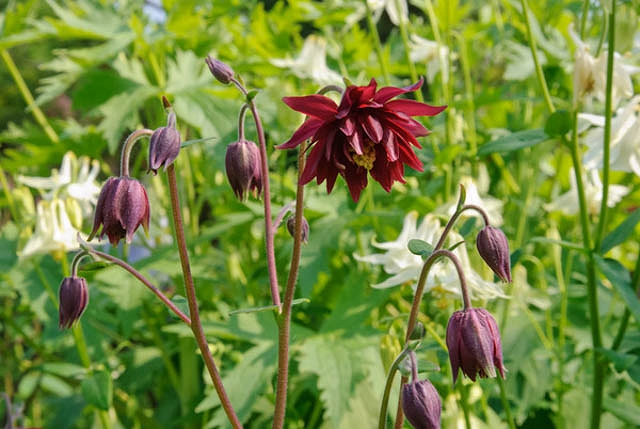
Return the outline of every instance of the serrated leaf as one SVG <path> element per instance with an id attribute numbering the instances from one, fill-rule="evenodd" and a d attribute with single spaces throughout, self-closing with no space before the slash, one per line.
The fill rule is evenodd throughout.
<path id="1" fill-rule="evenodd" d="M 433 253 L 433 246 L 429 243 L 420 239 L 411 239 L 408 243 L 408 248 L 410 252 L 416 255 L 423 256 L 427 256 Z"/>
<path id="2" fill-rule="evenodd" d="M 81 388 L 85 400 L 90 404 L 101 410 L 107 410 L 111 407 L 113 392 L 113 386 L 110 373 L 105 370 L 101 370 L 92 372 L 82 383 Z"/>
<path id="3" fill-rule="evenodd" d="M 610 282 L 614 288 L 620 295 L 637 323 L 640 323 L 640 301 L 631 286 L 631 277 L 629 272 L 619 261 L 611 259 L 606 259 L 596 255 L 595 258 L 597 264 L 601 271 Z"/>
<path id="4" fill-rule="evenodd" d="M 494 153 L 506 153 L 518 150 L 538 144 L 548 139 L 550 137 L 541 129 L 531 129 L 512 133 L 512 134 L 499 138 L 483 145 L 479 148 L 478 153 L 479 156 L 488 155 Z"/>
<path id="5" fill-rule="evenodd" d="M 607 252 L 625 241 L 633 232 L 638 222 L 640 222 L 640 209 L 636 209 L 621 223 L 610 233 L 603 239 L 601 249 L 603 254 Z"/>

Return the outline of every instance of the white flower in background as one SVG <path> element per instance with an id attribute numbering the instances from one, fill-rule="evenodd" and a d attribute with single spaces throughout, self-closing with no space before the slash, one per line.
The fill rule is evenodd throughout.
<path id="1" fill-rule="evenodd" d="M 448 82 L 449 73 L 448 70 L 448 63 L 449 49 L 445 46 L 439 46 L 437 42 L 423 38 L 412 33 L 409 40 L 410 57 L 411 61 L 415 63 L 422 62 L 426 63 L 428 81 L 432 82 L 436 74 L 442 70 L 442 78 L 445 83 Z"/>
<path id="2" fill-rule="evenodd" d="M 101 189 L 95 180 L 99 172 L 99 163 L 86 157 L 77 158 L 72 152 L 68 152 L 64 155 L 60 169 L 53 169 L 50 177 L 37 177 L 17 176 L 16 181 L 40 191 L 41 197 L 36 206 L 36 223 L 34 232 L 24 247 L 19 253 L 23 257 L 33 255 L 60 251 L 67 252 L 78 248 L 77 237 L 83 218 L 92 216 L 94 207 Z"/>
<path id="3" fill-rule="evenodd" d="M 402 22 L 408 22 L 408 6 L 406 0 L 367 0 L 367 4 L 373 14 L 376 21 L 378 20 L 383 10 L 386 10 L 390 20 L 394 25 L 398 26 L 402 20 Z"/>
<path id="4" fill-rule="evenodd" d="M 30 187 L 43 191 L 42 198 L 49 201 L 55 198 L 62 198 L 71 197 L 77 200 L 81 207 L 83 212 L 83 216 L 90 214 L 101 190 L 96 181 L 100 168 L 97 160 L 92 161 L 87 157 L 81 157 L 79 160 L 73 152 L 67 152 L 63 158 L 60 169 L 53 169 L 50 177 L 31 177 L 18 175 L 16 179 L 18 182 Z"/>
<path id="5" fill-rule="evenodd" d="M 393 242 L 373 243 L 374 248 L 383 249 L 385 253 L 366 255 L 353 255 L 357 260 L 375 265 L 382 265 L 383 270 L 392 276 L 383 282 L 373 285 L 374 288 L 387 288 L 405 283 L 410 281 L 414 283 L 418 278 L 424 262 L 421 257 L 412 253 L 408 249 L 408 244 L 411 239 L 420 239 L 435 246 L 444 228 L 438 218 L 433 215 L 426 215 L 418 228 L 417 224 L 418 214 L 413 210 L 405 217 L 402 230 L 397 239 Z M 500 286 L 484 279 L 475 271 L 471 267 L 465 245 L 459 245 L 453 252 L 459 259 L 465 274 L 471 296 L 480 299 L 488 299 L 505 296 Z M 460 282 L 455 268 L 452 262 L 448 260 L 443 260 L 434 264 L 431 269 L 425 285 L 425 292 L 435 288 L 460 296 Z M 460 235 L 453 231 L 449 233 L 448 242 L 455 243 L 463 239 Z"/>
<path id="6" fill-rule="evenodd" d="M 640 177 L 640 121 L 638 117 L 638 113 L 640 106 L 640 96 L 636 96 L 626 105 L 617 110 L 616 115 L 612 120 L 610 146 L 610 168 L 614 171 L 633 172 Z M 579 119 L 584 120 L 595 127 L 589 130 L 584 137 L 583 142 L 589 148 L 584 156 L 585 167 L 589 169 L 602 168 L 603 164 L 603 147 L 605 116 L 581 113 Z"/>
<path id="7" fill-rule="evenodd" d="M 606 90 L 607 51 L 603 50 L 597 58 L 592 56 L 589 51 L 589 46 L 581 40 L 579 36 L 574 30 L 573 25 L 569 25 L 569 33 L 576 47 L 573 79 L 574 93 L 574 103 L 584 96 L 589 95 L 594 97 L 603 102 L 605 101 Z M 631 75 L 640 71 L 640 67 L 625 64 L 620 54 L 614 52 L 613 83 L 612 93 L 614 106 L 617 106 L 619 101 L 623 97 L 630 97 L 633 93 L 633 84 L 631 80 Z"/>
<path id="8" fill-rule="evenodd" d="M 55 199 L 51 201 L 42 200 L 37 204 L 36 213 L 36 226 L 34 232 L 24 247 L 19 253 L 20 257 L 25 257 L 33 255 L 61 251 L 65 252 L 75 250 L 79 248 L 76 236 L 78 232 L 73 226 L 70 219 L 65 205 L 63 201 L 59 199 Z"/>
<path id="9" fill-rule="evenodd" d="M 481 169 L 477 181 L 467 176 L 460 178 L 460 184 L 464 186 L 466 195 L 465 204 L 478 206 L 484 210 L 489 218 L 491 225 L 497 227 L 503 225 L 502 209 L 503 211 L 503 201 L 486 194 L 489 183 L 488 175 L 485 169 Z M 456 211 L 459 194 L 456 198 L 443 206 L 438 211 L 444 213 L 448 216 L 452 216 Z M 480 218 L 481 216 L 476 210 L 465 210 L 461 216 L 472 216 Z M 479 196 L 482 192 L 483 197 Z"/>
<path id="10" fill-rule="evenodd" d="M 296 59 L 273 59 L 269 61 L 277 67 L 289 69 L 295 76 L 304 79 L 308 78 L 321 85 L 339 84 L 342 83 L 342 77 L 327 66 L 326 59 L 327 43 L 325 39 L 315 35 L 309 35 L 306 39 L 300 52 Z"/>
<path id="11" fill-rule="evenodd" d="M 579 203 L 575 175 L 571 173 L 570 180 L 570 187 L 569 191 L 557 197 L 551 202 L 544 205 L 544 209 L 548 211 L 559 211 L 566 215 L 576 215 L 579 211 Z M 586 172 L 584 183 L 588 212 L 596 215 L 599 211 L 602 200 L 602 194 L 603 186 L 599 176 L 598 170 L 593 169 Z M 613 207 L 630 191 L 627 187 L 620 185 L 610 185 L 607 203 L 607 207 Z"/>

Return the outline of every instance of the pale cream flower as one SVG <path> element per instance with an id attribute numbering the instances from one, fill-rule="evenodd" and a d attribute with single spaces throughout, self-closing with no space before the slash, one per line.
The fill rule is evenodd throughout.
<path id="1" fill-rule="evenodd" d="M 67 212 L 64 202 L 58 198 L 51 201 L 42 200 L 38 202 L 36 209 L 36 226 L 34 232 L 24 247 L 18 254 L 22 257 L 27 257 L 36 254 L 41 254 L 61 251 L 64 252 L 75 250 L 79 248 L 76 237 L 78 232 L 73 226 Z"/>
<path id="2" fill-rule="evenodd" d="M 325 85 L 338 84 L 342 83 L 342 78 L 340 75 L 329 68 L 326 62 L 327 48 L 327 43 L 325 39 L 316 35 L 311 35 L 306 38 L 300 53 L 295 59 L 271 59 L 270 62 L 277 67 L 288 69 L 296 76 L 302 79 L 312 79 L 316 84 Z"/>
<path id="3" fill-rule="evenodd" d="M 633 172 L 640 177 L 640 122 L 638 115 L 640 108 L 640 96 L 636 96 L 630 100 L 628 104 L 617 110 L 616 115 L 612 120 L 610 144 L 610 168 L 614 171 Z M 581 113 L 579 119 L 586 121 L 593 126 L 584 136 L 583 141 L 588 148 L 584 158 L 585 167 L 589 169 L 602 168 L 603 164 L 603 147 L 605 116 Z"/>
<path id="4" fill-rule="evenodd" d="M 367 6 L 371 9 L 376 21 L 378 20 L 383 10 L 385 10 L 391 22 L 397 26 L 402 22 L 408 22 L 408 6 L 406 0 L 367 0 Z"/>
<path id="5" fill-rule="evenodd" d="M 500 200 L 487 194 L 489 182 L 488 175 L 485 169 L 481 169 L 477 181 L 467 175 L 460 179 L 460 184 L 464 186 L 466 195 L 465 204 L 479 206 L 486 212 L 492 226 L 500 226 L 504 223 L 502 214 L 503 208 L 503 202 Z M 455 212 L 459 196 L 452 200 L 437 211 L 444 213 L 448 216 L 452 216 Z M 480 217 L 481 215 L 476 210 L 465 210 L 461 216 L 469 216 Z M 479 194 L 483 194 L 482 198 Z"/>
<path id="6" fill-rule="evenodd" d="M 448 68 L 448 63 L 449 49 L 445 46 L 440 46 L 437 42 L 423 38 L 412 33 L 409 40 L 410 57 L 411 61 L 415 63 L 422 62 L 426 63 L 427 78 L 429 82 L 432 82 L 436 74 L 442 70 L 442 78 L 445 83 L 448 82 L 449 73 Z"/>
<path id="7" fill-rule="evenodd" d="M 544 209 L 548 211 L 559 211 L 566 215 L 576 215 L 579 211 L 579 202 L 575 176 L 573 172 L 570 177 L 570 189 L 565 193 L 557 197 L 551 202 L 544 205 Z M 599 176 L 598 170 L 593 169 L 586 172 L 584 184 L 588 212 L 593 215 L 598 213 L 602 200 L 602 194 L 603 186 Z M 630 191 L 627 187 L 620 185 L 610 185 L 607 203 L 607 207 L 613 207 Z"/>
<path id="8" fill-rule="evenodd" d="M 374 288 L 387 288 L 411 281 L 414 288 L 424 262 L 421 257 L 412 253 L 408 249 L 408 244 L 411 239 L 420 239 L 435 246 L 444 228 L 439 218 L 430 214 L 425 216 L 419 227 L 417 224 L 418 214 L 413 211 L 406 215 L 401 232 L 397 239 L 391 242 L 373 243 L 374 247 L 385 251 L 385 253 L 366 255 L 353 255 L 357 260 L 375 265 L 381 265 L 384 271 L 392 276 L 383 282 L 373 285 Z M 486 280 L 471 267 L 468 254 L 465 245 L 459 245 L 453 252 L 459 259 L 464 271 L 471 296 L 480 299 L 490 299 L 505 296 L 501 288 L 498 284 Z M 435 288 L 441 289 L 449 293 L 460 296 L 460 282 L 455 268 L 451 261 L 443 260 L 433 265 L 427 278 L 425 292 Z M 449 243 L 455 243 L 463 240 L 460 235 L 452 231 L 448 238 Z"/>
<path id="9" fill-rule="evenodd" d="M 598 58 L 591 55 L 589 46 L 584 42 L 574 30 L 573 25 L 569 25 L 569 33 L 576 47 L 573 78 L 574 96 L 574 105 L 585 96 L 592 96 L 602 102 L 605 100 L 606 90 L 607 51 L 603 49 Z M 633 95 L 633 84 L 631 79 L 631 75 L 640 71 L 640 67 L 625 64 L 620 54 L 616 52 L 614 53 L 613 82 L 612 93 L 614 106 L 617 106 L 620 99 L 624 97 L 629 97 Z"/>

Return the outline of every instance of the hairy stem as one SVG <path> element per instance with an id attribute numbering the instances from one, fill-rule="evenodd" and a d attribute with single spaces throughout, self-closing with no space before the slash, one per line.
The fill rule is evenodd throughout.
<path id="1" fill-rule="evenodd" d="M 242 425 L 237 416 L 228 397 L 206 339 L 200 318 L 195 288 L 191 272 L 189 259 L 180 205 L 175 169 L 174 163 L 167 168 L 168 180 L 169 184 L 173 218 L 175 230 L 176 239 L 180 257 L 187 298 L 191 319 L 191 328 L 216 391 L 228 420 L 235 429 L 241 428 Z"/>
<path id="2" fill-rule="evenodd" d="M 149 136 L 153 134 L 153 130 L 147 129 L 141 129 L 133 132 L 129 135 L 125 141 L 121 152 L 120 167 L 120 175 L 125 177 L 129 177 L 129 166 L 130 154 L 134 144 L 142 137 Z"/>

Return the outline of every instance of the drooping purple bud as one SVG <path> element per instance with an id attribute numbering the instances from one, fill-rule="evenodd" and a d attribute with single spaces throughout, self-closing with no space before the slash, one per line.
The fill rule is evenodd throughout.
<path id="1" fill-rule="evenodd" d="M 235 194 L 240 200 L 244 200 L 246 194 L 250 191 L 255 195 L 260 195 L 262 190 L 262 173 L 259 150 L 255 143 L 247 140 L 242 140 L 229 144 L 227 148 L 225 160 L 226 173 L 230 184 Z"/>
<path id="2" fill-rule="evenodd" d="M 229 84 L 234 76 L 234 73 L 230 66 L 225 63 L 214 58 L 209 55 L 205 60 L 205 61 L 211 72 L 214 77 L 220 82 L 224 84 Z"/>
<path id="3" fill-rule="evenodd" d="M 106 234 L 111 244 L 115 246 L 124 237 L 129 244 L 136 230 L 141 224 L 145 231 L 148 231 L 150 212 L 148 197 L 145 189 L 139 181 L 125 176 L 121 177 L 111 177 L 104 184 L 98 199 L 95 212 L 93 229 L 89 237 L 89 241 L 97 234 L 101 225 L 100 239 Z"/>
<path id="4" fill-rule="evenodd" d="M 496 275 L 504 282 L 511 282 L 510 252 L 507 239 L 504 233 L 498 228 L 490 226 L 485 226 L 478 234 L 476 240 L 476 244 L 479 254 Z"/>
<path id="5" fill-rule="evenodd" d="M 81 277 L 72 276 L 64 278 L 59 288 L 59 327 L 63 329 L 70 328 L 81 316 L 87 305 L 89 297 L 87 284 L 85 279 Z"/>
<path id="6" fill-rule="evenodd" d="M 309 226 L 308 222 L 303 215 L 301 224 L 302 230 L 302 243 L 308 243 L 309 233 Z M 295 229 L 295 216 L 290 216 L 287 220 L 286 226 L 288 231 L 292 237 L 294 237 Z"/>
<path id="7" fill-rule="evenodd" d="M 442 406 L 440 397 L 435 387 L 426 379 L 412 382 L 402 385 L 401 402 L 403 411 L 407 419 L 415 429 L 440 429 L 440 419 Z"/>
<path id="8" fill-rule="evenodd" d="M 165 169 L 175 161 L 180 151 L 181 141 L 180 135 L 175 126 L 175 115 L 172 111 L 168 116 L 168 121 L 167 126 L 156 129 L 153 133 L 150 139 L 148 161 L 149 163 L 147 172 L 152 170 L 155 175 L 161 166 Z"/>
<path id="9" fill-rule="evenodd" d="M 482 378 L 489 377 L 496 378 L 496 369 L 501 377 L 505 378 L 505 369 L 503 364 L 501 343 L 499 331 L 496 321 L 487 310 L 480 308 L 471 308 L 454 312 L 449 321 L 446 334 L 446 339 L 453 376 L 454 384 L 457 378 L 459 369 L 474 382 L 478 375 Z"/>

